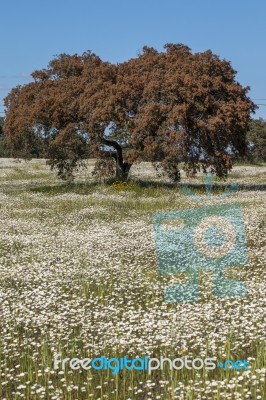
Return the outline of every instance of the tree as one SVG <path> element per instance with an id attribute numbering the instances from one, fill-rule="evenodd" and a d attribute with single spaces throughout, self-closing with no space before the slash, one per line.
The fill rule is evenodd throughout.
<path id="1" fill-rule="evenodd" d="M 9 151 L 7 147 L 6 142 L 3 131 L 4 119 L 4 117 L 0 117 L 0 157 L 9 157 L 10 155 Z"/>
<path id="2" fill-rule="evenodd" d="M 3 134 L 3 129 L 4 121 L 4 117 L 0 117 L 0 138 Z"/>
<path id="3" fill-rule="evenodd" d="M 247 138 L 249 142 L 250 151 L 249 152 L 249 158 L 254 161 L 258 162 L 261 161 L 266 162 L 266 121 L 261 118 L 257 119 L 255 119 L 251 120 L 250 125 L 250 130 L 248 134 Z"/>
<path id="4" fill-rule="evenodd" d="M 164 53 L 145 46 L 142 53 L 136 58 L 117 65 L 105 62 L 91 52 L 87 52 L 80 56 L 61 54 L 50 62 L 47 69 L 33 72 L 34 82 L 14 88 L 5 99 L 7 113 L 4 128 L 8 142 L 13 149 L 23 149 L 29 154 L 32 144 L 40 137 L 46 142 L 46 153 L 52 168 L 57 168 L 59 175 L 65 179 L 71 179 L 74 171 L 85 157 L 95 157 L 99 160 L 96 166 L 96 171 L 106 171 L 110 174 L 115 170 L 116 176 L 123 180 L 127 178 L 131 165 L 144 159 L 161 164 L 171 179 L 180 180 L 179 163 L 184 161 L 188 173 L 194 173 L 202 167 L 204 171 L 208 169 L 223 178 L 231 168 L 233 154 L 246 154 L 246 134 L 251 113 L 255 111 L 255 106 L 247 95 L 249 88 L 243 88 L 235 79 L 235 72 L 228 61 L 222 60 L 210 51 L 193 54 L 188 47 L 180 44 L 166 44 Z"/>

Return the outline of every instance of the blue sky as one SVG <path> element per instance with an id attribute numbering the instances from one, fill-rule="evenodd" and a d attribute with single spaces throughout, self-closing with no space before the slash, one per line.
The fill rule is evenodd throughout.
<path id="1" fill-rule="evenodd" d="M 164 43 L 185 43 L 195 52 L 210 49 L 221 57 L 231 61 L 234 68 L 238 71 L 237 80 L 243 85 L 251 87 L 250 96 L 257 103 L 266 104 L 266 97 L 266 53 L 265 49 L 266 33 L 266 0 L 181 0 L 147 1 L 104 0 L 4 0 L 0 4 L 0 112 L 4 111 L 3 100 L 12 87 L 31 81 L 29 75 L 33 70 L 45 68 L 54 55 L 62 53 L 82 53 L 87 50 L 91 50 L 105 60 L 112 62 L 120 62 L 136 56 L 144 45 L 152 46 L 162 51 Z M 261 106 L 255 116 L 266 118 L 266 106 Z"/>

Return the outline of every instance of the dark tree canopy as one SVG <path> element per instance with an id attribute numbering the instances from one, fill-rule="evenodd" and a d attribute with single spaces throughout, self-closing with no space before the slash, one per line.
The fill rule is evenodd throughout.
<path id="1" fill-rule="evenodd" d="M 61 54 L 50 62 L 47 69 L 33 72 L 34 82 L 14 88 L 5 99 L 6 113 L 4 129 L 7 140 L 14 152 L 23 149 L 25 153 L 30 155 L 32 147 L 41 140 L 45 142 L 46 154 L 52 167 L 56 167 L 61 177 L 66 179 L 72 176 L 72 172 L 82 159 L 95 156 L 98 160 L 96 171 L 111 173 L 114 164 L 116 167 L 116 176 L 126 180 L 131 165 L 142 160 L 149 160 L 155 163 L 160 163 L 169 176 L 174 180 L 179 180 L 179 163 L 183 160 L 188 173 L 195 173 L 199 168 L 208 169 L 222 177 L 226 176 L 231 167 L 234 154 L 241 156 L 247 151 L 246 138 L 251 114 L 256 107 L 247 95 L 249 88 L 241 86 L 235 79 L 236 72 L 228 61 L 222 60 L 210 51 L 193 54 L 189 48 L 181 44 L 167 44 L 163 53 L 146 46 L 138 57 L 116 65 L 103 61 L 93 53 L 87 52 L 80 56 Z"/>

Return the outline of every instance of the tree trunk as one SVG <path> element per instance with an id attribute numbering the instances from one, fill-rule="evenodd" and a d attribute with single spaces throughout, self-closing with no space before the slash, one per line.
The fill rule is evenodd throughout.
<path id="1" fill-rule="evenodd" d="M 103 144 L 113 147 L 116 151 L 112 153 L 112 157 L 115 159 L 116 163 L 116 179 L 120 180 L 121 181 L 125 181 L 128 179 L 128 175 L 132 164 L 129 163 L 124 161 L 123 158 L 122 148 L 117 142 L 113 140 L 103 139 Z"/>
<path id="2" fill-rule="evenodd" d="M 118 179 L 120 181 L 126 181 L 128 179 L 128 175 L 132 164 L 130 164 L 126 162 L 123 162 L 120 166 L 117 160 L 116 161 L 116 179 Z"/>

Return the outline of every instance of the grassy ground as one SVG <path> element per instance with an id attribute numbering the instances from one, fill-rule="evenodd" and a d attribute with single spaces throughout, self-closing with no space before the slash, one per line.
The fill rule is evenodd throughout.
<path id="1" fill-rule="evenodd" d="M 176 399 L 266 399 L 265 380 L 265 304 L 266 184 L 266 166 L 236 166 L 226 182 L 215 181 L 212 201 L 206 197 L 203 176 L 192 179 L 183 178 L 181 184 L 173 185 L 163 178 L 157 178 L 150 164 L 144 163 L 132 168 L 131 181 L 127 185 L 97 183 L 91 179 L 92 162 L 78 174 L 74 185 L 64 185 L 47 166 L 44 160 L 17 163 L 13 160 L 0 159 L 0 202 L 1 214 L 0 237 L 0 325 L 1 399 L 53 399 L 72 400 L 95 399 L 121 400 Z M 243 205 L 249 262 L 245 267 L 226 269 L 227 276 L 245 282 L 248 290 L 247 296 L 242 298 L 217 298 L 212 294 L 211 273 L 205 269 L 199 275 L 200 293 L 198 302 L 164 302 L 163 289 L 172 284 L 186 281 L 186 275 L 160 275 L 158 271 L 152 220 L 155 212 L 197 208 L 214 204 L 232 204 L 237 202 Z M 172 358 L 187 356 L 191 358 L 215 357 L 219 360 L 249 360 L 251 371 L 194 369 L 170 370 L 167 365 L 161 370 L 148 371 L 124 370 L 115 375 L 111 371 L 75 370 L 54 370 L 54 355 L 61 352 L 62 357 L 92 358 L 98 356 L 113 357 L 162 356 Z M 239 183 L 239 190 L 219 202 L 218 198 L 230 183 Z M 186 183 L 199 198 L 199 203 L 186 194 Z"/>

